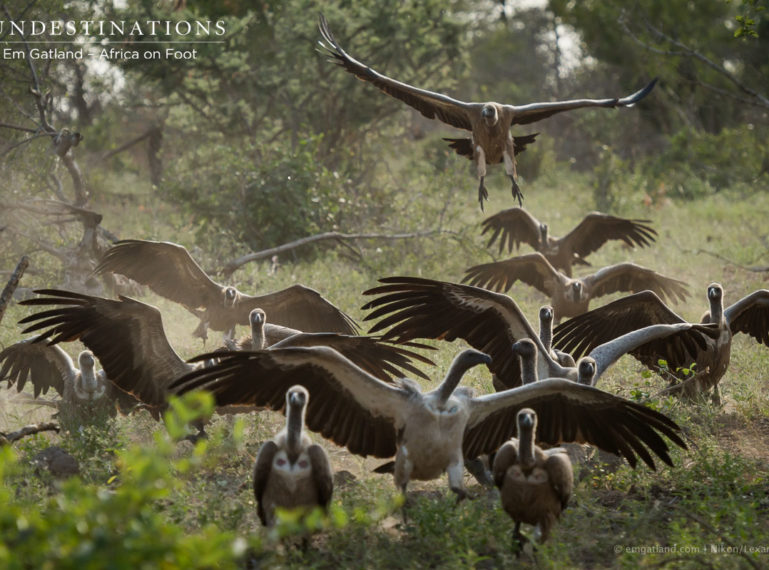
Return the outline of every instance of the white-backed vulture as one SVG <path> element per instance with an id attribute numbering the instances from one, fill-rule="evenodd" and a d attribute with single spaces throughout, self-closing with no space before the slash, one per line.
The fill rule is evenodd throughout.
<path id="1" fill-rule="evenodd" d="M 558 447 L 544 450 L 534 443 L 537 430 L 537 414 L 533 409 L 525 408 L 518 411 L 517 418 L 517 437 L 510 440 L 500 447 L 494 458 L 492 472 L 495 484 L 499 488 L 502 506 L 515 523 L 514 534 L 514 541 L 520 543 L 520 523 L 536 525 L 538 541 L 543 542 L 548 538 L 551 529 L 567 505 L 573 490 L 573 470 L 566 449 Z"/>
<path id="2" fill-rule="evenodd" d="M 474 396 L 472 389 L 457 386 L 465 372 L 471 367 L 490 362 L 489 356 L 469 348 L 456 356 L 444 379 L 436 389 L 423 394 L 415 381 L 405 378 L 394 384 L 387 384 L 370 375 L 330 347 L 313 347 L 227 353 L 211 368 L 197 370 L 178 380 L 172 387 L 180 393 L 200 389 L 210 391 L 219 405 L 258 405 L 280 409 L 284 405 L 286 389 L 296 384 L 304 386 L 311 395 L 306 414 L 306 426 L 358 455 L 386 458 L 395 456 L 394 482 L 404 493 L 409 480 L 433 480 L 447 471 L 450 489 L 461 499 L 466 495 L 463 483 L 464 457 L 476 457 L 493 452 L 516 432 L 515 418 L 519 409 L 527 407 L 534 409 L 540 417 L 538 440 L 553 444 L 565 441 L 590 443 L 606 451 L 623 456 L 635 467 L 638 457 L 654 469 L 653 453 L 669 465 L 671 461 L 663 434 L 680 447 L 685 447 L 674 422 L 659 412 L 592 387 L 561 379 L 551 379 L 488 395 Z"/>
<path id="3" fill-rule="evenodd" d="M 379 295 L 362 308 L 373 311 L 364 320 L 380 319 L 368 332 L 375 333 L 390 327 L 381 338 L 401 342 L 424 338 L 452 341 L 460 337 L 475 348 L 492 356 L 492 363 L 489 367 L 495 378 L 494 386 L 498 390 L 520 386 L 521 375 L 519 362 L 511 347 L 516 341 L 525 338 L 531 339 L 537 347 L 537 371 L 540 378 L 558 377 L 578 381 L 578 370 L 570 366 L 563 366 L 552 357 L 513 299 L 505 295 L 472 286 L 412 277 L 399 276 L 380 279 L 385 285 L 365 291 L 363 295 Z M 627 352 L 643 345 L 661 358 L 685 359 L 703 349 L 717 331 L 713 326 L 681 324 L 675 325 L 662 325 L 636 330 L 612 341 L 592 347 L 590 354 L 597 362 L 596 379 L 612 364 Z"/>
<path id="4" fill-rule="evenodd" d="M 446 139 L 458 154 L 466 156 L 475 163 L 479 181 L 478 198 L 481 208 L 488 195 L 484 182 L 487 164 L 504 163 L 505 170 L 512 182 L 513 197 L 521 204 L 523 197 L 517 183 L 515 156 L 534 140 L 535 135 L 513 138 L 510 131 L 512 126 L 534 123 L 558 113 L 585 107 L 630 107 L 650 93 L 656 82 L 656 78 L 640 90 L 624 98 L 588 99 L 532 103 L 524 105 L 513 105 L 490 102 L 464 102 L 442 94 L 414 87 L 381 74 L 347 54 L 335 39 L 324 16 L 319 16 L 319 29 L 324 42 L 319 42 L 336 63 L 359 79 L 371 83 L 385 93 L 409 105 L 429 119 L 436 119 L 457 128 L 471 131 L 471 138 Z"/>
<path id="5" fill-rule="evenodd" d="M 293 509 L 300 508 L 311 509 L 317 506 L 327 508 L 333 492 L 333 477 L 328 456 L 321 446 L 313 443 L 304 431 L 304 420 L 309 394 L 304 387 L 297 385 L 288 389 L 285 395 L 286 427 L 272 439 L 264 443 L 258 451 L 254 467 L 253 480 L 254 495 L 257 503 L 257 512 L 260 520 L 264 526 L 273 526 L 275 522 L 275 508 Z"/>
<path id="6" fill-rule="evenodd" d="M 762 289 L 749 294 L 727 308 L 723 309 L 723 287 L 717 283 L 712 283 L 706 288 L 710 309 L 703 317 L 702 322 L 718 328 L 718 336 L 708 341 L 707 346 L 694 354 L 679 355 L 673 354 L 663 357 L 643 346 L 630 351 L 633 356 L 650 369 L 659 371 L 659 360 L 663 359 L 667 364 L 667 372 L 683 381 L 669 390 L 688 396 L 713 388 L 714 401 L 720 402 L 717 384 L 728 368 L 733 334 L 744 332 L 755 338 L 759 343 L 769 346 L 769 291 Z M 686 323 L 684 319 L 673 311 L 652 291 L 644 291 L 618 300 L 574 318 L 556 327 L 554 333 L 555 345 L 560 349 L 569 352 L 576 358 L 597 346 L 636 329 L 659 323 L 667 324 Z M 694 374 L 684 374 L 683 369 L 691 370 Z"/>
<path id="7" fill-rule="evenodd" d="M 500 292 L 507 292 L 517 280 L 536 288 L 550 297 L 556 320 L 581 314 L 587 311 L 590 301 L 594 298 L 622 291 L 636 292 L 648 289 L 675 300 L 684 301 L 688 295 L 685 282 L 657 273 L 650 269 L 631 263 L 622 263 L 605 267 L 590 275 L 578 278 L 571 278 L 555 269 L 542 254 L 537 252 L 516 257 L 507 260 L 477 265 L 466 270 L 462 282 Z"/>
<path id="8" fill-rule="evenodd" d="M 81 351 L 78 356 L 78 369 L 69 355 L 60 346 L 50 346 L 34 338 L 23 340 L 7 347 L 0 354 L 0 381 L 8 381 L 8 386 L 16 386 L 17 391 L 21 393 L 28 381 L 32 384 L 35 398 L 46 394 L 52 388 L 63 398 L 58 404 L 60 415 L 79 420 L 86 419 L 89 413 L 93 412 L 93 405 L 97 404 L 113 413 L 117 410 L 126 413 L 140 403 L 135 398 L 119 389 L 108 379 L 104 370 L 97 371 L 95 358 L 90 350 Z"/>
<path id="9" fill-rule="evenodd" d="M 526 243 L 545 256 L 552 266 L 571 278 L 573 264 L 590 265 L 584 258 L 601 247 L 610 240 L 620 240 L 628 246 L 646 247 L 656 240 L 657 232 L 649 225 L 650 219 L 628 219 L 597 212 L 588 213 L 579 224 L 566 235 L 560 238 L 550 236 L 548 225 L 537 220 L 525 209 L 517 207 L 501 211 L 482 222 L 482 235 L 491 232 L 487 245 L 490 248 L 499 237 L 499 254 L 506 248 L 509 253 L 518 248 L 521 242 Z"/>
<path id="10" fill-rule="evenodd" d="M 195 261 L 184 247 L 176 243 L 144 240 L 122 240 L 115 243 L 105 254 L 96 268 L 97 273 L 111 272 L 121 274 L 149 287 L 156 294 L 181 304 L 202 321 L 192 334 L 206 340 L 208 328 L 229 333 L 239 324 L 247 326 L 250 310 L 259 307 L 266 311 L 274 323 L 308 332 L 336 332 L 344 334 L 355 334 L 357 326 L 351 318 L 327 300 L 316 290 L 298 284 L 270 294 L 253 296 L 242 293 L 232 286 L 225 286 L 213 281 Z"/>
<path id="11" fill-rule="evenodd" d="M 156 307 L 125 297 L 114 300 L 58 290 L 37 290 L 36 293 L 48 296 L 23 301 L 22 305 L 45 306 L 61 306 L 25 317 L 20 323 L 33 323 L 24 332 L 42 331 L 39 338 L 52 344 L 78 339 L 99 358 L 109 378 L 122 389 L 134 395 L 157 413 L 166 408 L 168 388 L 175 379 L 203 364 L 191 364 L 182 360 L 170 344 L 165 333 L 160 312 Z M 378 345 L 376 339 L 360 342 L 356 336 L 335 338 L 337 334 L 316 337 L 321 342 L 329 342 L 362 366 L 367 366 L 371 373 L 384 379 L 401 372 L 396 368 L 405 362 L 409 371 L 408 358 L 419 356 L 405 349 L 389 345 Z M 419 357 L 424 362 L 431 362 L 423 357 Z M 300 338 L 293 342 L 306 342 Z"/>
<path id="12" fill-rule="evenodd" d="M 545 305 L 540 308 L 539 315 L 539 337 L 544 348 L 556 362 L 565 367 L 573 367 L 577 365 L 570 354 L 552 348 L 552 338 L 554 314 L 553 308 L 549 305 Z"/>

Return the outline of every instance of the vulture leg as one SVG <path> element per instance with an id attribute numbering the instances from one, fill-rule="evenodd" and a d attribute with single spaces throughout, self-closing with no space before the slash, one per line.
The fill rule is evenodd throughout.
<path id="1" fill-rule="evenodd" d="M 517 173 L 513 142 L 511 137 L 509 135 L 508 138 L 505 150 L 503 153 L 503 159 L 506 173 L 511 180 L 512 184 L 512 192 L 513 198 L 518 200 L 519 206 L 522 206 L 523 195 L 516 181 Z"/>
<path id="2" fill-rule="evenodd" d="M 448 480 L 450 489 L 457 495 L 457 504 L 468 497 L 468 492 L 464 489 L 463 480 L 464 468 L 462 459 L 449 465 L 447 469 Z"/>
<path id="3" fill-rule="evenodd" d="M 475 151 L 475 155 L 477 170 L 477 175 L 479 179 L 478 198 L 480 207 L 483 212 L 484 207 L 483 203 L 485 199 L 488 199 L 488 192 L 484 184 L 484 180 L 486 173 L 486 159 L 484 151 L 480 145 L 476 145 Z"/>

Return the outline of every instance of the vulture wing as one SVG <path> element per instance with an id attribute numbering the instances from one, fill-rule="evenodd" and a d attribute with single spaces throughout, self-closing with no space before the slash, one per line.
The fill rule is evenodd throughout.
<path id="1" fill-rule="evenodd" d="M 656 240 L 657 233 L 649 224 L 651 220 L 627 219 L 601 213 L 594 212 L 589 214 L 570 232 L 560 240 L 564 247 L 580 256 L 584 257 L 597 250 L 610 240 L 621 240 L 629 246 L 637 246 L 642 247 L 647 246 Z"/>
<path id="2" fill-rule="evenodd" d="M 174 243 L 132 239 L 118 241 L 107 251 L 96 268 L 97 273 L 111 272 L 121 274 L 149 287 L 156 294 L 181 304 L 194 313 L 196 309 L 223 305 L 223 286 L 213 281 L 190 255 L 185 247 Z"/>
<path id="3" fill-rule="evenodd" d="M 733 335 L 739 332 L 747 333 L 757 341 L 769 347 L 769 290 L 761 289 L 746 296 L 724 310 L 724 315 Z"/>
<path id="4" fill-rule="evenodd" d="M 77 370 L 71 357 L 60 346 L 49 346 L 34 339 L 23 340 L 7 347 L 0 354 L 0 381 L 7 380 L 9 388 L 15 384 L 18 392 L 23 390 L 28 380 L 33 384 L 35 397 L 47 393 L 51 387 L 63 397 L 65 381 L 74 380 Z"/>
<path id="5" fill-rule="evenodd" d="M 474 105 L 451 98 L 445 95 L 414 87 L 383 75 L 348 55 L 337 42 L 330 30 L 324 15 L 319 16 L 319 29 L 325 43 L 319 42 L 322 47 L 333 57 L 333 61 L 360 79 L 371 83 L 387 94 L 401 101 L 414 108 L 427 118 L 436 119 L 460 129 L 473 130 L 469 114 Z"/>
<path id="6" fill-rule="evenodd" d="M 476 457 L 481 454 L 492 452 L 517 433 L 516 416 L 519 410 L 526 407 L 534 410 L 538 418 L 536 442 L 554 444 L 569 442 L 588 443 L 608 452 L 624 457 L 632 467 L 636 466 L 638 457 L 651 468 L 656 469 L 652 454 L 656 455 L 666 463 L 673 465 L 663 435 L 682 448 L 687 448 L 679 434 L 680 428 L 675 422 L 655 410 L 596 388 L 575 383 L 568 380 L 552 378 L 505 391 L 473 398 L 471 402 L 470 417 L 464 436 L 463 447 L 465 457 Z"/>
<path id="7" fill-rule="evenodd" d="M 20 323 L 32 323 L 24 332 L 42 331 L 39 338 L 52 345 L 61 342 L 79 340 L 95 354 L 109 378 L 120 388 L 134 395 L 145 404 L 156 407 L 165 407 L 167 388 L 175 378 L 189 371 L 192 367 L 181 359 L 168 342 L 163 327 L 161 315 L 157 308 L 123 296 L 118 301 L 59 290 L 39 290 L 35 293 L 49 296 L 22 301 L 24 305 L 46 306 L 57 305 L 61 307 L 36 313 L 22 319 Z"/>
<path id="8" fill-rule="evenodd" d="M 344 334 L 357 334 L 357 325 L 354 320 L 321 295 L 318 291 L 301 285 L 294 285 L 288 288 L 272 293 L 258 296 L 240 295 L 236 309 L 238 317 L 237 323 L 243 325 L 249 325 L 249 313 L 256 308 L 262 308 L 269 317 L 271 323 L 300 330 L 306 332 L 334 332 Z"/>
<path id="9" fill-rule="evenodd" d="M 213 357 L 220 359 L 215 365 L 194 371 L 177 380 L 171 388 L 181 393 L 196 389 L 208 390 L 214 395 L 217 405 L 245 405 L 268 406 L 276 411 L 284 408 L 286 390 L 297 384 L 304 386 L 310 393 L 305 419 L 308 428 L 345 447 L 352 453 L 365 456 L 390 457 L 396 453 L 396 437 L 402 406 L 409 394 L 395 386 L 381 382 L 329 347 L 292 347 L 251 352 L 214 353 L 198 356 L 193 360 L 202 360 Z"/>
<path id="10" fill-rule="evenodd" d="M 583 278 L 586 288 L 590 291 L 591 299 L 617 292 L 637 292 L 645 290 L 651 290 L 663 297 L 676 301 L 685 301 L 688 295 L 685 283 L 679 280 L 667 277 L 652 270 L 632 263 L 622 263 L 603 268 L 594 274 Z"/>
<path id="11" fill-rule="evenodd" d="M 380 295 L 364 306 L 364 310 L 374 310 L 365 319 L 370 320 L 384 317 L 368 331 L 374 333 L 392 326 L 382 337 L 386 339 L 411 340 L 418 338 L 429 338 L 450 341 L 461 338 L 477 349 L 491 356 L 493 362 L 488 368 L 504 382 L 513 385 L 521 385 L 519 358 L 512 351 L 512 343 L 522 338 L 531 338 L 537 342 L 539 338 L 513 300 L 507 296 L 471 286 L 411 277 L 391 277 L 379 280 L 386 285 L 365 291 L 363 295 Z"/>
<path id="12" fill-rule="evenodd" d="M 515 282 L 519 280 L 536 288 L 547 295 L 552 297 L 555 293 L 556 281 L 565 282 L 565 277 L 553 267 L 541 253 L 536 252 L 508 259 L 503 261 L 477 265 L 466 270 L 462 281 L 477 287 L 481 287 L 498 292 L 507 292 Z"/>
<path id="13" fill-rule="evenodd" d="M 684 323 L 684 319 L 675 313 L 652 291 L 643 291 L 636 294 L 627 296 L 577 316 L 555 327 L 553 334 L 553 346 L 569 353 L 576 359 L 589 353 L 597 347 L 627 333 L 650 325 Z"/>
<path id="14" fill-rule="evenodd" d="M 518 207 L 503 210 L 482 221 L 482 235 L 492 231 L 487 244 L 489 248 L 499 237 L 499 253 L 501 254 L 505 248 L 510 252 L 519 247 L 521 243 L 526 243 L 536 250 L 540 248 L 540 222 L 536 219 L 525 209 Z"/>
<path id="15" fill-rule="evenodd" d="M 513 105 L 505 105 L 506 109 L 513 112 L 513 119 L 512 124 L 527 124 L 539 121 L 560 112 L 586 107 L 629 107 L 640 101 L 650 93 L 657 82 L 656 78 L 640 90 L 624 98 L 590 99 L 582 99 L 562 101 L 533 103 L 519 106 Z"/>

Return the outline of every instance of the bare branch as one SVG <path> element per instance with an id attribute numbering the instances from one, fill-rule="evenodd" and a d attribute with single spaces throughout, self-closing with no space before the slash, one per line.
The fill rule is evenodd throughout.
<path id="1" fill-rule="evenodd" d="M 17 265 L 8 282 L 0 295 L 0 321 L 2 321 L 3 316 L 13 294 L 16 289 L 23 274 L 29 264 L 29 259 L 27 256 L 23 256 Z"/>
<path id="2" fill-rule="evenodd" d="M 60 428 L 57 423 L 49 422 L 29 425 L 21 428 L 13 432 L 7 433 L 0 432 L 0 445 L 7 445 L 16 441 L 26 436 L 45 431 L 54 431 L 58 432 Z"/>
<path id="3" fill-rule="evenodd" d="M 369 239 L 392 240 L 398 240 L 425 237 L 441 234 L 452 233 L 445 230 L 429 230 L 420 232 L 392 234 L 369 233 L 353 234 L 346 234 L 338 232 L 328 232 L 299 239 L 276 247 L 242 256 L 226 263 L 217 273 L 226 277 L 230 277 L 232 273 L 246 263 L 263 259 L 313 243 L 325 241 L 336 241 L 349 247 L 344 241 L 349 240 Z"/>

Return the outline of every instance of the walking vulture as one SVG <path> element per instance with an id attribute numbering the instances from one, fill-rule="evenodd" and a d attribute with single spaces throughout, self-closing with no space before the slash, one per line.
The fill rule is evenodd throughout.
<path id="1" fill-rule="evenodd" d="M 97 273 L 111 272 L 121 274 L 149 287 L 154 293 L 181 304 L 201 320 L 193 334 L 205 340 L 209 328 L 231 334 L 236 325 L 249 325 L 249 312 L 255 308 L 261 308 L 267 312 L 274 323 L 308 332 L 335 332 L 355 335 L 357 326 L 351 318 L 327 300 L 316 290 L 300 285 L 296 285 L 270 294 L 253 296 L 242 293 L 234 287 L 221 285 L 212 280 L 191 256 L 185 247 L 175 243 L 132 239 L 117 241 L 105 254 L 96 269 Z"/>

